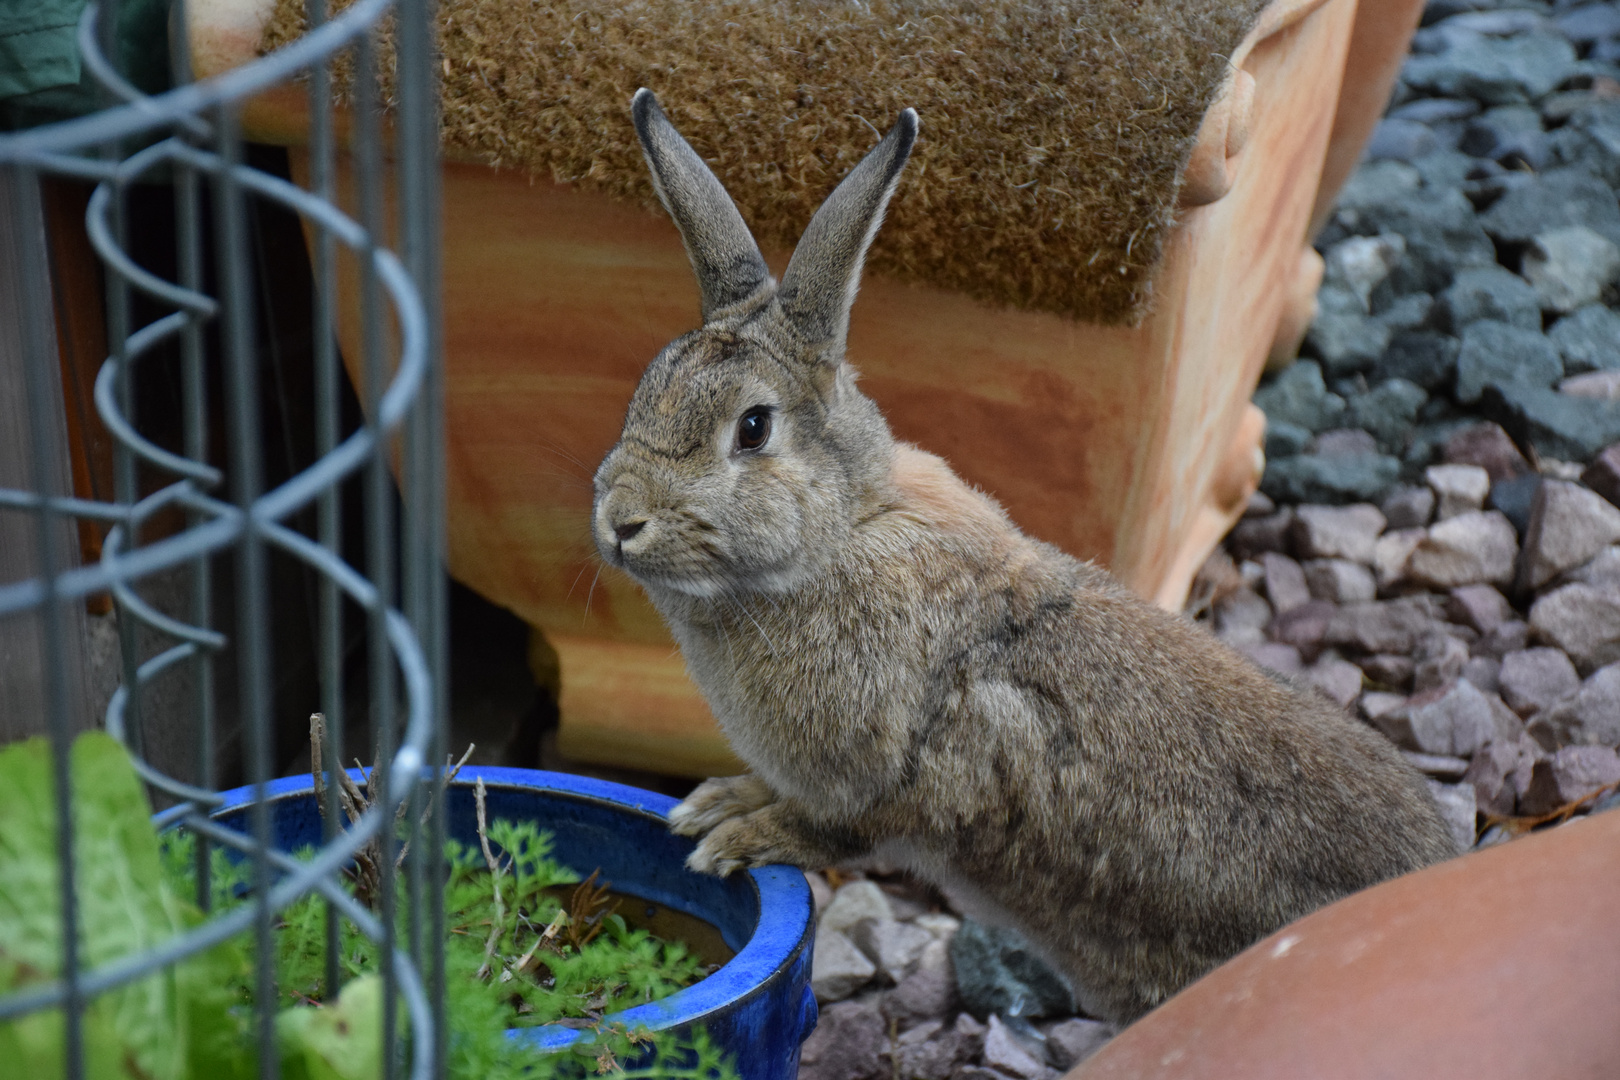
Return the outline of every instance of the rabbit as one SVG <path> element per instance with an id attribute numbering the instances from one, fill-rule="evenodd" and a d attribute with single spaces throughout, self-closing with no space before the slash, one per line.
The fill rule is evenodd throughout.
<path id="1" fill-rule="evenodd" d="M 632 396 L 621 436 L 595 474 L 591 530 L 602 559 L 637 580 L 671 629 L 690 672 L 747 772 L 702 783 L 669 814 L 674 832 L 699 839 L 687 866 L 717 876 L 776 862 L 814 869 L 873 854 L 944 887 L 977 917 L 1021 930 L 1069 979 L 1088 1014 L 1127 1023 L 1264 935 L 1338 897 L 1456 854 L 1454 840 L 1423 778 L 1386 739 L 1315 692 L 1266 673 L 1195 624 L 1143 602 L 1101 569 L 1021 533 L 994 499 L 959 479 L 941 458 L 896 440 L 843 354 L 861 267 L 919 130 L 910 108 L 816 211 L 778 284 L 723 186 L 642 88 L 631 111 L 658 196 L 678 227 L 701 289 L 702 327 L 669 343 L 650 363 Z"/>

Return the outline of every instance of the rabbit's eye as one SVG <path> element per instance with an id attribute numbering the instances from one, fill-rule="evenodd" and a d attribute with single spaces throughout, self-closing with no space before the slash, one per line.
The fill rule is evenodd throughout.
<path id="1" fill-rule="evenodd" d="M 737 434 L 738 446 L 744 450 L 757 450 L 767 442 L 771 431 L 771 411 L 767 408 L 757 407 L 746 413 L 739 422 Z"/>

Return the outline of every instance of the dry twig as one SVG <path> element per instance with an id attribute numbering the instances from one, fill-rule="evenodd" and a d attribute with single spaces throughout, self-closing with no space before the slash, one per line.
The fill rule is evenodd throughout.
<path id="1" fill-rule="evenodd" d="M 500 881 L 503 871 L 502 866 L 491 850 L 487 834 L 486 807 L 486 792 L 481 776 L 475 785 L 475 796 L 477 831 L 481 847 L 492 876 L 494 911 L 490 934 L 486 942 L 484 959 L 475 976 L 481 980 L 488 978 L 495 953 L 504 928 L 505 913 Z"/>

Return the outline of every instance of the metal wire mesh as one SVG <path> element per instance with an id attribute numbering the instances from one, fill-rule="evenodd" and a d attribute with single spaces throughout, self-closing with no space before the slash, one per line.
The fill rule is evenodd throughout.
<path id="1" fill-rule="evenodd" d="M 171 806 L 158 819 L 197 835 L 197 902 L 207 910 L 210 845 L 226 846 L 251 864 L 251 899 L 158 946 L 86 969 L 75 932 L 62 933 L 61 978 L 0 998 L 0 1022 L 44 1009 L 64 1010 L 66 1077 L 85 1076 L 84 1012 L 94 998 L 242 933 L 253 936 L 258 1071 L 278 1077 L 273 930 L 279 911 L 312 892 L 327 898 L 327 986 L 336 986 L 339 915 L 377 943 L 383 981 L 383 1075 L 442 1076 L 444 1002 L 441 817 L 417 812 L 442 784 L 444 689 L 443 488 L 438 370 L 437 104 L 428 0 L 360 0 L 329 18 L 323 0 L 308 0 L 309 33 L 294 45 L 203 83 L 185 84 L 186 58 L 176 58 L 177 89 L 145 98 L 107 62 L 116 12 L 92 3 L 78 28 L 83 60 L 115 104 L 90 117 L 0 137 L 0 174 L 14 255 L 21 266 L 44 265 L 38 183 L 49 174 L 94 182 L 84 226 L 104 269 L 109 353 L 94 383 L 94 408 L 115 442 L 112 499 L 77 498 L 67 485 L 60 436 L 46 418 L 61 415 L 52 311 L 40 274 L 21 274 L 18 306 L 31 472 L 20 489 L 0 489 L 0 516 L 31 520 L 35 572 L 0 584 L 0 622 L 30 620 L 39 628 L 42 725 L 52 744 L 62 927 L 79 929 L 68 751 L 74 731 L 86 725 L 71 666 L 76 605 L 110 592 L 116 611 L 123 679 L 105 711 L 104 726 L 130 750 L 140 777 Z M 346 707 L 362 702 L 377 752 L 370 811 L 345 831 L 327 825 L 326 842 L 307 863 L 271 850 L 264 786 L 274 773 L 273 732 L 299 720 L 277 696 L 267 625 L 277 601 L 266 572 L 272 558 L 296 560 L 316 576 L 320 699 L 331 731 L 325 768 L 338 769 Z M 259 345 L 254 334 L 256 269 L 248 219 L 253 204 L 283 206 L 302 218 L 314 275 L 313 385 L 293 391 L 314 397 L 316 463 L 271 486 L 265 481 Z M 310 123 L 307 189 L 245 164 L 239 117 L 254 94 L 296 78 L 308 85 Z M 257 792 L 248 836 L 208 819 L 220 800 L 214 768 L 220 696 L 214 668 L 227 654 L 234 665 L 244 776 Z M 138 264 L 126 245 L 130 189 L 155 179 L 173 186 L 177 273 L 171 281 Z M 160 349 L 178 351 L 183 419 L 181 445 L 159 445 L 134 415 L 143 362 Z M 361 907 L 340 884 L 341 868 L 374 836 L 388 869 L 401 842 L 409 842 L 403 875 L 384 873 L 378 910 Z M 171 776 L 143 753 L 146 736 L 163 724 L 193 733 L 193 771 Z M 357 328 L 361 423 L 343 431 L 338 321 Z M 99 562 L 72 566 L 59 542 L 65 524 L 80 519 L 109 525 Z M 396 56 L 395 97 L 386 111 L 377 90 L 377 26 L 391 12 Z M 344 149 L 332 103 L 330 67 L 349 53 L 355 74 Z M 186 578 L 189 607 L 183 618 L 163 611 L 142 590 L 163 572 Z M 363 627 L 369 662 L 359 681 L 343 665 L 346 607 Z M 187 717 L 152 708 L 152 686 L 185 671 Z M 213 626 L 216 562 L 230 562 L 235 625 Z M 358 310 L 342 309 L 338 265 L 343 250 L 358 263 Z M 337 206 L 338 161 L 348 154 L 359 208 L 351 217 Z M 131 325 L 135 293 L 170 309 L 144 326 Z M 142 536 L 161 515 L 181 515 L 184 527 L 146 543 Z M 363 571 L 344 559 L 344 536 L 363 535 Z M 360 512 L 345 522 L 344 484 L 361 489 Z M 400 805 L 412 806 L 403 838 L 391 827 Z M 325 821 L 339 822 L 334 783 Z M 410 916 L 401 935 L 395 915 L 402 900 Z"/>

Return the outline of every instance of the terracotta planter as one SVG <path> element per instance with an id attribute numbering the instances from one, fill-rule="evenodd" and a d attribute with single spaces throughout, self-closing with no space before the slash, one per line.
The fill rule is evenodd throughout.
<path id="1" fill-rule="evenodd" d="M 1290 925 L 1206 976 L 1122 1033 L 1067 1080 L 1236 1078 L 1429 1080 L 1442 1076 L 1475 1080 L 1612 1078 L 1620 1069 L 1620 946 L 1615 933 L 1614 900 L 1620 893 L 1620 813 L 1610 812 L 1444 863 L 1352 896 Z"/>
<path id="2" fill-rule="evenodd" d="M 1416 15 L 1401 33 L 1363 34 L 1354 0 L 1276 0 L 1234 54 L 1226 91 L 1207 112 L 1186 173 L 1182 215 L 1155 278 L 1155 309 L 1139 327 L 1120 328 L 988 306 L 951 292 L 868 275 L 853 313 L 848 352 L 900 436 L 945 456 L 960 473 L 998 498 L 1027 532 L 1108 566 L 1142 595 L 1178 609 L 1194 572 L 1241 511 L 1259 479 L 1264 419 L 1248 400 L 1269 355 L 1291 356 L 1311 313 L 1321 262 L 1306 243 L 1326 160 L 1355 152 L 1329 148 L 1332 137 L 1361 143 L 1371 122 L 1338 106 L 1347 50 L 1365 39 L 1399 57 Z M 697 323 L 697 289 L 677 234 L 666 216 L 518 174 L 451 162 L 444 170 L 445 320 L 451 570 L 459 579 L 541 629 L 560 666 L 561 749 L 581 759 L 700 776 L 737 768 L 656 615 L 631 580 L 599 567 L 589 541 L 590 474 L 613 442 L 640 371 L 659 347 Z M 268 97 L 243 120 L 255 137 L 292 144 L 301 171 L 302 96 L 292 91 Z M 193 48 L 218 69 L 243 38 L 237 20 L 218 17 L 231 35 Z M 200 0 L 190 6 L 194 39 L 210 37 L 212 3 L 227 9 L 234 0 Z M 1374 5 L 1374 14 L 1417 12 L 1414 0 Z M 350 319 L 344 328 L 345 357 L 357 357 Z M 765 252 L 779 273 L 787 253 Z"/>

